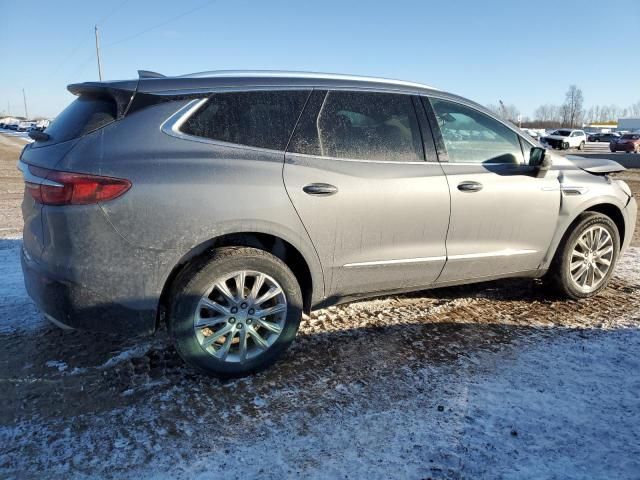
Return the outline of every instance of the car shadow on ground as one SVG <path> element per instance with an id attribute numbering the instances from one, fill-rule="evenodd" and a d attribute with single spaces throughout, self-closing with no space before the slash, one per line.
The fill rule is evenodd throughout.
<path id="1" fill-rule="evenodd" d="M 425 291 L 353 303 L 321 310 L 304 319 L 296 342 L 281 360 L 270 369 L 245 379 L 224 381 L 207 377 L 185 365 L 171 345 L 163 327 L 152 337 L 129 338 L 123 335 L 62 330 L 45 322 L 26 328 L 6 329 L 0 333 L 1 368 L 4 386 L 0 399 L 4 407 L 0 413 L 0 424 L 9 424 L 34 415 L 44 418 L 64 418 L 107 411 L 120 407 L 147 407 L 154 399 L 178 388 L 185 398 L 197 398 L 188 403 L 189 415 L 202 414 L 212 408 L 232 411 L 228 405 L 251 405 L 258 396 L 285 402 L 296 401 L 299 408 L 322 409 L 328 406 L 314 400 L 341 385 L 357 385 L 363 399 L 395 384 L 400 372 L 417 372 L 433 367 L 458 369 L 459 362 L 506 351 L 516 353 L 520 345 L 549 339 L 564 333 L 599 330 L 607 318 L 623 316 L 640 303 L 637 293 L 640 287 L 616 279 L 598 298 L 580 302 L 565 301 L 548 294 L 536 280 L 516 279 L 511 280 Z M 28 318 L 37 314 L 25 292 L 10 305 L 0 304 L 0 316 L 15 315 L 21 309 Z M 0 251 L 3 260 L 16 262 L 20 240 L 1 240 Z M 421 386 L 418 382 L 399 395 L 412 395 Z M 186 405 L 180 402 L 171 407 L 184 416 Z M 21 280 L 19 271 L 13 273 L 8 284 Z M 305 394 L 298 396 L 291 393 L 302 389 Z"/>

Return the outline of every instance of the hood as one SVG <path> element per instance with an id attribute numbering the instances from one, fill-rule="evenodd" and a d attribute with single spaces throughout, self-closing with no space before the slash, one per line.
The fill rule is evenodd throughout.
<path id="1" fill-rule="evenodd" d="M 620 172 L 626 170 L 622 165 L 612 160 L 604 159 L 579 157 L 575 156 L 566 156 L 567 159 L 571 161 L 574 165 L 583 170 L 595 175 L 603 175 L 611 173 Z"/>

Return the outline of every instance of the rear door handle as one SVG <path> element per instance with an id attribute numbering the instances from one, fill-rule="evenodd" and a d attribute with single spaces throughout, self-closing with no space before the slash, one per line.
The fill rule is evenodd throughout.
<path id="1" fill-rule="evenodd" d="M 461 182 L 457 187 L 459 191 L 466 192 L 477 192 L 481 190 L 482 190 L 483 186 L 481 183 L 472 181 L 464 181 L 466 182 Z"/>
<path id="2" fill-rule="evenodd" d="M 322 183 L 313 183 L 303 187 L 304 192 L 310 195 L 319 196 L 329 196 L 337 193 L 339 189 L 335 186 L 330 184 Z"/>

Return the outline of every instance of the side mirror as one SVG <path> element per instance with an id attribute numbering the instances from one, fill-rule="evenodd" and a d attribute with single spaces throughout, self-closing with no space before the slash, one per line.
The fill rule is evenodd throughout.
<path id="1" fill-rule="evenodd" d="M 531 147 L 530 154 L 529 165 L 534 167 L 540 172 L 544 172 L 549 170 L 552 165 L 552 161 L 551 156 L 547 153 L 546 149 L 539 147 Z"/>

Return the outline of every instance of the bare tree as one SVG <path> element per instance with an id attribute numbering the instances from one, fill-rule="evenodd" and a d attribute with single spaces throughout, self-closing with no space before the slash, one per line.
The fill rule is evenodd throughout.
<path id="1" fill-rule="evenodd" d="M 560 122 L 559 108 L 557 105 L 545 104 L 537 108 L 534 113 L 534 120 L 542 122 Z"/>
<path id="2" fill-rule="evenodd" d="M 562 113 L 563 125 L 573 128 L 579 125 L 583 115 L 583 107 L 584 99 L 582 91 L 575 85 L 571 85 L 565 96 L 565 102 L 562 106 Z"/>
<path id="3" fill-rule="evenodd" d="M 487 105 L 486 108 L 496 115 L 515 124 L 517 124 L 520 113 L 519 109 L 515 105 L 511 104 L 506 105 L 501 101 L 499 101 L 499 105 L 491 104 Z"/>
<path id="4" fill-rule="evenodd" d="M 630 106 L 629 109 L 630 115 L 636 117 L 636 116 L 640 117 L 640 101 L 638 101 Z"/>

